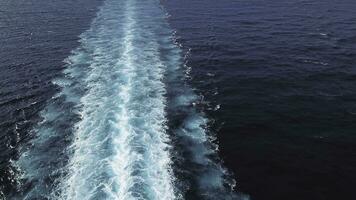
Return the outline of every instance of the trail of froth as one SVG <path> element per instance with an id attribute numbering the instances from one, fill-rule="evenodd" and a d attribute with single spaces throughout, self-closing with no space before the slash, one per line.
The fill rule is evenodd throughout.
<path id="1" fill-rule="evenodd" d="M 165 124 L 165 87 L 162 81 L 165 67 L 160 60 L 157 41 L 154 31 L 150 26 L 154 25 L 156 19 L 144 21 L 137 13 L 149 8 L 139 2 L 131 1 L 107 1 L 93 24 L 92 29 L 83 35 L 82 41 L 84 50 L 80 49 L 69 59 L 72 65 L 68 70 L 68 74 L 75 74 L 70 71 L 75 69 L 80 62 L 80 58 L 91 52 L 92 61 L 89 66 L 90 70 L 84 82 L 88 89 L 87 94 L 81 99 L 82 109 L 82 120 L 76 125 L 75 140 L 71 148 L 74 152 L 69 164 L 69 173 L 62 183 L 62 198 L 67 199 L 174 199 L 170 162 L 168 141 Z"/>
<path id="2" fill-rule="evenodd" d="M 74 137 L 72 143 L 64 152 L 70 157 L 67 165 L 63 167 L 64 174 L 58 178 L 56 186 L 47 197 L 55 199 L 149 199 L 175 199 L 171 166 L 169 140 L 166 133 L 165 98 L 166 89 L 162 81 L 166 68 L 160 59 L 157 32 L 164 19 L 157 1 L 138 2 L 133 0 L 123 1 L 107 0 L 99 12 L 90 29 L 81 35 L 80 45 L 67 60 L 68 66 L 64 73 L 65 77 L 55 82 L 64 89 L 60 95 L 64 95 L 67 101 L 74 101 L 77 105 L 77 113 L 80 117 L 80 121 L 74 125 L 73 133 Z M 35 189 L 27 194 L 28 198 L 43 196 L 45 187 Z M 23 170 L 35 156 L 23 156 L 19 164 Z M 42 179 L 33 176 L 25 172 L 25 179 Z M 38 137 L 33 143 L 48 142 Z M 83 91 L 83 96 L 76 94 L 76 90 Z M 27 155 L 39 150 L 26 151 Z M 59 136 L 52 136 L 59 133 L 50 133 L 52 138 Z M 42 155 L 50 156 L 41 150 Z M 43 135 L 40 129 L 38 135 Z"/>

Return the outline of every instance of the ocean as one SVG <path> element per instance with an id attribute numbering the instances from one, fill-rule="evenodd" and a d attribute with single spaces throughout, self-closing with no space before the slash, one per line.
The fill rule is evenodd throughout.
<path id="1" fill-rule="evenodd" d="M 266 200 L 309 200 L 356 199 L 353 189 L 356 185 L 356 69 L 356 2 L 349 0 L 334 1 L 330 0 L 223 0 L 219 1 L 207 0 L 64 0 L 60 1 L 48 0 L 1 0 L 0 6 L 0 199 L 115 199 Z"/>

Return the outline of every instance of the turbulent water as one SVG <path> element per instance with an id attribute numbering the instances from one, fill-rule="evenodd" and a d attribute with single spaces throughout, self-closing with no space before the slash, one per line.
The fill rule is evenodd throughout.
<path id="1" fill-rule="evenodd" d="M 186 83 L 187 76 L 185 72 L 183 53 L 174 39 L 173 32 L 167 24 L 165 12 L 158 1 L 106 0 L 98 12 L 89 29 L 80 35 L 80 44 L 65 61 L 66 65 L 63 74 L 51 82 L 60 89 L 40 113 L 42 119 L 32 131 L 34 136 L 27 145 L 21 146 L 19 160 L 13 163 L 13 167 L 18 171 L 17 180 L 26 190 L 12 198 L 35 199 L 201 199 L 238 199 L 237 194 L 233 191 L 234 183 L 216 156 L 214 145 L 206 130 L 208 120 L 196 106 L 198 98 Z"/>

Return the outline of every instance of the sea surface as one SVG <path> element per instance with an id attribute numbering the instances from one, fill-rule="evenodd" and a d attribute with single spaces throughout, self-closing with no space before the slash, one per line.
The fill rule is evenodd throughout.
<path id="1" fill-rule="evenodd" d="M 128 199 L 249 200 L 319 200 L 356 199 L 354 189 L 356 185 L 356 6 L 355 0 L 218 0 L 26 0 L 0 0 L 0 199 L 24 199 L 28 200 L 57 199 L 69 200 L 82 199 Z"/>

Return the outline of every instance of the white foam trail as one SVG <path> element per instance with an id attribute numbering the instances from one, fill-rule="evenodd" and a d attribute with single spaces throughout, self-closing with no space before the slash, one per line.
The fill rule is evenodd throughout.
<path id="1" fill-rule="evenodd" d="M 55 98 L 65 98 L 67 104 L 76 104 L 60 114 L 60 108 L 52 109 L 50 104 L 42 113 L 45 122 L 52 122 L 46 126 L 41 126 L 36 130 L 38 137 L 33 140 L 31 149 L 22 153 L 17 165 L 24 171 L 22 179 L 34 185 L 24 196 L 29 199 L 38 198 L 81 200 L 88 199 L 162 199 L 169 200 L 178 198 L 174 190 L 171 166 L 169 139 L 166 133 L 166 118 L 165 114 L 166 102 L 165 96 L 166 90 L 163 80 L 166 67 L 161 61 L 158 42 L 160 26 L 164 21 L 162 12 L 159 7 L 158 1 L 149 1 L 141 2 L 133 0 L 107 0 L 98 13 L 92 24 L 90 29 L 81 35 L 80 45 L 67 60 L 67 68 L 64 72 L 64 77 L 54 82 L 64 89 Z M 50 148 L 51 142 L 62 136 L 60 130 L 50 126 L 66 118 L 65 113 L 74 112 L 80 116 L 81 120 L 75 124 L 73 132 L 74 136 L 72 144 L 64 151 L 65 145 L 53 148 L 57 151 L 53 154 L 45 152 Z M 58 159 L 60 154 L 65 154 L 69 156 L 68 164 L 56 166 L 51 163 L 46 167 L 45 162 Z M 52 174 L 49 168 L 61 167 L 55 169 L 57 178 L 54 185 L 46 186 L 44 180 Z"/>
<path id="2" fill-rule="evenodd" d="M 165 70 L 165 66 L 160 61 L 157 38 L 150 26 L 155 20 L 143 22 L 136 16 L 137 12 L 144 12 L 145 6 L 133 1 L 116 1 L 108 0 L 102 8 L 89 31 L 84 34 L 81 41 L 83 46 L 70 58 L 69 73 L 77 68 L 81 61 L 77 59 L 90 52 L 93 59 L 90 64 L 88 75 L 83 84 L 88 87 L 87 94 L 81 99 L 82 109 L 82 119 L 77 125 L 74 142 L 70 150 L 74 152 L 69 165 L 69 173 L 61 185 L 61 198 L 68 199 L 175 199 L 170 164 L 168 138 L 166 134 L 165 99 L 165 87 L 162 81 Z"/>

